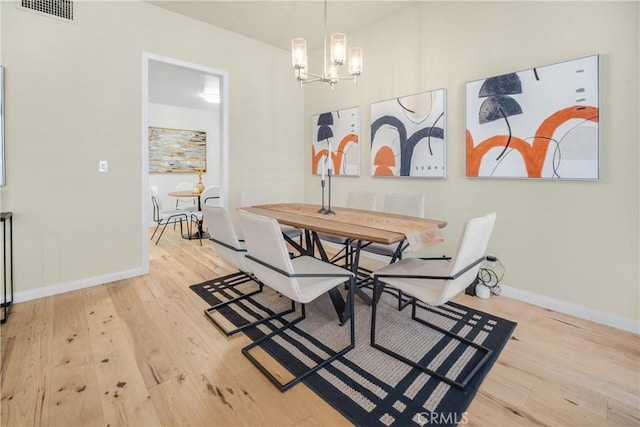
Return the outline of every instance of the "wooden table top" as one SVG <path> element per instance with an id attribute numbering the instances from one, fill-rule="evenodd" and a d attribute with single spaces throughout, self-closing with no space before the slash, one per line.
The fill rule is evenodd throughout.
<path id="1" fill-rule="evenodd" d="M 201 193 L 196 194 L 191 191 L 175 191 L 167 193 L 169 196 L 178 197 L 189 197 L 193 198 L 200 197 Z"/>
<path id="2" fill-rule="evenodd" d="M 442 242 L 439 230 L 448 224 L 444 221 L 379 212 L 332 206 L 332 210 L 336 212 L 336 215 L 326 215 L 318 213 L 319 205 L 293 203 L 253 206 L 240 208 L 245 211 L 273 218 L 282 224 L 322 233 L 327 233 L 364 241 L 385 244 L 397 243 L 405 239 L 408 233 L 399 230 L 410 228 L 422 232 L 426 232 L 432 236 L 431 242 L 424 245 Z"/>

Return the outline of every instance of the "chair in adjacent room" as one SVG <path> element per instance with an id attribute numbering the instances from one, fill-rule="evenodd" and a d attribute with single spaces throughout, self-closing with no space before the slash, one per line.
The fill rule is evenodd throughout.
<path id="1" fill-rule="evenodd" d="M 204 310 L 205 314 L 229 337 L 243 330 L 250 325 L 229 328 L 229 322 L 220 314 L 220 310 L 236 301 L 254 295 L 262 290 L 262 285 L 255 277 L 245 258 L 246 250 L 244 242 L 238 239 L 229 215 L 223 207 L 204 205 L 202 209 L 204 220 L 209 226 L 210 239 L 218 256 L 225 262 L 239 271 L 214 279 L 211 284 L 216 291 L 229 299 Z M 242 285 L 252 281 L 258 285 L 256 289 L 246 293 L 239 289 Z"/>
<path id="2" fill-rule="evenodd" d="M 251 191 L 249 192 L 241 192 L 240 197 L 240 207 L 247 207 L 259 205 L 270 204 L 272 203 L 272 198 L 270 193 L 266 191 Z M 301 246 L 303 239 L 303 231 L 297 228 L 285 225 L 280 225 L 282 233 L 292 240 L 298 238 Z"/>
<path id="3" fill-rule="evenodd" d="M 208 206 L 221 206 L 221 194 L 219 186 L 209 186 L 201 193 L 200 198 L 201 207 Z"/>
<path id="4" fill-rule="evenodd" d="M 220 191 L 220 186 L 210 186 L 205 188 L 202 192 L 199 197 L 199 205 L 202 210 L 206 206 L 220 206 L 221 202 Z M 203 211 L 199 210 L 191 214 L 191 226 L 196 225 L 199 231 L 198 235 L 201 247 L 202 245 L 203 215 Z"/>
<path id="5" fill-rule="evenodd" d="M 350 191 L 347 196 L 346 207 L 356 209 L 374 211 L 376 207 L 377 194 L 373 192 L 363 191 Z M 351 239 L 327 233 L 317 233 L 318 237 L 323 240 L 342 246 L 341 250 L 336 254 L 332 258 L 330 261 L 335 263 L 343 259 L 345 260 L 345 266 L 351 265 L 352 260 Z"/>
<path id="6" fill-rule="evenodd" d="M 290 321 L 283 326 L 243 348 L 242 352 L 280 391 L 284 392 L 312 373 L 354 348 L 355 342 L 354 311 L 354 291 L 355 285 L 353 273 L 340 267 L 309 256 L 302 256 L 290 259 L 283 235 L 276 220 L 243 211 L 239 211 L 240 221 L 244 234 L 248 251 L 246 258 L 255 275 L 262 283 L 290 299 L 294 308 L 297 302 L 301 305 L 299 317 Z M 305 304 L 312 302 L 323 294 L 345 283 L 348 283 L 348 307 L 350 318 L 350 343 L 340 350 L 324 350 L 331 355 L 297 375 L 291 372 L 293 378 L 283 384 L 251 351 L 270 341 L 286 340 L 286 331 L 304 319 L 306 314 Z"/>
<path id="7" fill-rule="evenodd" d="M 488 244 L 495 222 L 496 212 L 468 221 L 464 227 L 457 252 L 450 260 L 441 260 L 413 258 L 407 258 L 386 266 L 374 272 L 374 291 L 371 324 L 371 346 L 376 348 L 428 374 L 436 377 L 447 383 L 463 389 L 491 354 L 491 350 L 472 341 L 426 321 L 416 316 L 418 301 L 434 306 L 439 306 L 449 301 L 471 284 L 477 276 L 481 264 L 485 258 Z M 452 378 L 416 362 L 377 342 L 376 331 L 388 340 L 390 335 L 380 331 L 380 326 L 376 324 L 379 301 L 386 284 L 411 297 L 412 312 L 410 318 L 475 350 L 474 355 L 467 355 L 475 360 L 475 365 L 462 371 Z"/>
<path id="8" fill-rule="evenodd" d="M 175 208 L 179 209 L 193 212 L 198 210 L 196 202 L 196 197 L 191 198 L 177 197 L 176 200 Z M 174 191 L 179 192 L 192 192 L 193 188 L 195 184 L 188 182 L 181 182 L 175 185 Z M 174 222 L 174 230 L 176 225 Z"/>
<path id="9" fill-rule="evenodd" d="M 180 197 L 176 198 L 176 209 L 180 209 L 192 211 L 197 211 L 196 195 L 194 198 L 186 198 Z M 189 182 L 179 182 L 175 187 L 175 192 L 181 192 L 186 191 L 191 192 L 196 184 Z"/>
<path id="10" fill-rule="evenodd" d="M 179 209 L 168 211 L 162 210 L 162 204 L 160 199 L 158 196 L 158 189 L 154 186 L 150 186 L 150 194 L 153 210 L 153 221 L 156 222 L 156 227 L 151 237 L 151 241 L 160 227 L 163 227 L 155 244 L 157 245 L 163 234 L 168 224 L 180 224 L 180 232 L 183 233 L 183 221 L 187 224 L 187 228 L 189 233 L 189 212 L 184 210 Z"/>

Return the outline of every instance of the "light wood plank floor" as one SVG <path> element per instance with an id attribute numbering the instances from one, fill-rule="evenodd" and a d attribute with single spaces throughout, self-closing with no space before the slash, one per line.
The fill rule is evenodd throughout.
<path id="1" fill-rule="evenodd" d="M 136 425 L 196 426 L 213 425 L 290 426 L 307 425 L 328 426 L 349 425 L 347 420 L 302 384 L 281 395 L 240 353 L 240 348 L 248 342 L 244 335 L 226 339 L 201 312 L 207 305 L 187 287 L 232 271 L 217 258 L 210 244 L 179 239 L 177 232 L 167 231 L 158 246 L 151 245 L 150 275 L 14 305 L 8 321 L 1 329 L 1 421 L 3 426 L 103 426 Z M 528 425 L 568 426 L 640 425 L 639 336 L 500 297 L 483 300 L 460 295 L 457 302 L 519 322 L 515 334 L 491 370 L 467 412 L 468 426 L 505 426 Z"/>

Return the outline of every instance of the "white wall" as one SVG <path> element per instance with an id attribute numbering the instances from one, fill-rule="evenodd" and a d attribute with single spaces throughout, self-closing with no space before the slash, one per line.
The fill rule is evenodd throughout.
<path id="1" fill-rule="evenodd" d="M 302 167 L 290 167 L 285 158 L 302 158 L 303 101 L 301 92 L 291 77 L 289 53 L 139 1 L 115 2 L 77 2 L 80 21 L 72 24 L 19 10 L 13 2 L 2 2 L 2 61 L 11 77 L 6 93 L 11 112 L 7 117 L 7 184 L 2 193 L 3 209 L 14 211 L 16 301 L 107 281 L 140 273 L 145 262 L 142 258 L 142 55 L 147 52 L 229 72 L 230 193 L 236 194 L 255 185 L 253 180 L 259 179 L 261 185 L 299 198 L 303 197 Z M 278 173 L 257 173 L 266 162 L 284 166 Z M 109 173 L 98 173 L 98 160 L 109 160 Z M 230 211 L 234 210 L 238 200 L 230 200 Z"/>
<path id="2" fill-rule="evenodd" d="M 202 180 L 205 186 L 219 186 L 221 182 L 220 167 L 220 114 L 219 109 L 211 110 L 203 110 L 159 104 L 149 103 L 149 126 L 159 127 L 205 131 L 207 136 L 206 157 L 206 167 L 207 171 L 202 174 Z M 169 209 L 175 206 L 176 199 L 167 195 L 169 191 L 174 191 L 177 184 L 181 182 L 192 182 L 194 186 L 198 180 L 196 173 L 149 173 L 149 185 L 155 185 L 159 190 L 159 196 L 163 206 Z M 152 214 L 150 205 L 150 219 Z"/>
<path id="3" fill-rule="evenodd" d="M 358 85 L 341 82 L 334 91 L 320 84 L 305 86 L 305 193 L 307 202 L 320 202 L 319 178 L 311 175 L 310 125 L 313 114 L 359 105 L 361 115 L 361 178 L 338 177 L 333 181 L 334 203 L 344 202 L 350 189 L 377 189 L 380 208 L 386 192 L 420 192 L 426 195 L 426 215 L 450 222 L 444 230 L 446 243 L 431 250 L 437 253 L 451 253 L 465 219 L 495 210 L 499 216 L 489 249 L 505 263 L 506 273 L 503 283 L 512 287 L 629 319 L 639 319 L 639 128 L 639 2 L 422 2 L 409 9 L 350 37 L 347 44 L 364 48 L 364 73 Z M 601 77 L 601 180 L 558 182 L 525 180 L 465 179 L 465 82 L 600 53 Z M 439 88 L 447 88 L 447 179 L 370 178 L 370 103 Z M 315 54 L 309 60 L 312 69 L 323 65 Z"/>

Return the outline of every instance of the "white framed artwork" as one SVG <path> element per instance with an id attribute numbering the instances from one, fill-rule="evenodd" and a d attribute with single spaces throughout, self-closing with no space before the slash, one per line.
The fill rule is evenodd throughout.
<path id="1" fill-rule="evenodd" d="M 445 88 L 373 103 L 371 107 L 371 176 L 442 178 L 446 176 L 446 141 L 445 137 L 446 121 L 446 93 Z"/>
<path id="2" fill-rule="evenodd" d="M 466 86 L 466 177 L 549 179 L 555 180 L 578 179 L 598 179 L 600 174 L 599 167 L 599 55 L 587 57 L 470 82 Z"/>
<path id="3" fill-rule="evenodd" d="M 360 123 L 359 107 L 352 107 L 331 112 L 319 114 L 312 116 L 312 173 L 321 175 L 331 169 L 333 175 L 360 176 L 360 147 L 359 143 Z"/>

